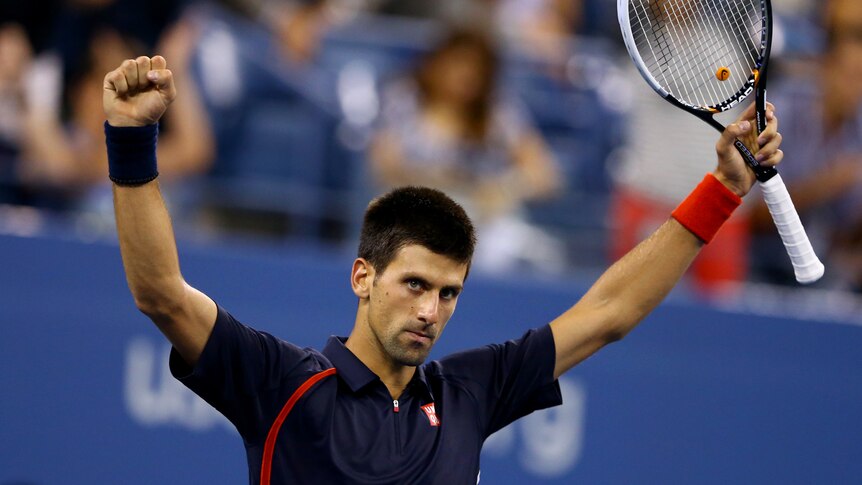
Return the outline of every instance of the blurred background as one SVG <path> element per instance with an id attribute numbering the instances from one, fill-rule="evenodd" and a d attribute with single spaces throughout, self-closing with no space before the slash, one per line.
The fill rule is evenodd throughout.
<path id="1" fill-rule="evenodd" d="M 125 286 L 116 243 L 102 129 L 101 78 L 126 58 L 161 53 L 176 76 L 179 95 L 162 121 L 158 151 L 161 186 L 172 213 L 187 278 L 247 322 L 304 345 L 321 346 L 327 334 L 348 332 L 354 303 L 345 283 L 368 200 L 396 185 L 419 184 L 442 188 L 465 206 L 480 231 L 474 272 L 456 321 L 495 322 L 492 328 L 453 324 L 436 354 L 516 336 L 564 311 L 608 265 L 655 229 L 715 163 L 713 128 L 661 100 L 637 74 L 621 42 L 614 1 L 606 0 L 42 0 L 26 2 L 3 0 L 0 4 L 0 326 L 8 336 L 0 345 L 0 484 L 85 483 L 241 483 L 245 474 L 241 447 L 226 425 L 164 374 L 165 344 L 137 312 Z M 861 418 L 862 384 L 859 380 L 862 310 L 862 4 L 858 0 L 773 0 L 776 18 L 769 98 L 777 106 L 786 157 L 781 171 L 816 249 L 828 268 L 825 278 L 813 286 L 800 289 L 759 193 L 751 196 L 700 256 L 672 298 L 631 337 L 574 371 L 564 384 L 568 404 L 495 436 L 486 449 L 482 483 L 505 483 L 860 483 Z"/>

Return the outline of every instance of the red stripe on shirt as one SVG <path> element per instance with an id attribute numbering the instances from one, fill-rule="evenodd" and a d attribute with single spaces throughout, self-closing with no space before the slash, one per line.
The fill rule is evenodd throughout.
<path id="1" fill-rule="evenodd" d="M 260 485 L 270 485 L 270 479 L 275 446 L 278 434 L 283 423 L 298 400 L 313 386 L 319 381 L 326 377 L 336 373 L 336 368 L 330 368 L 313 375 L 302 384 L 291 396 L 287 401 L 269 430 L 265 443 L 262 462 Z"/>

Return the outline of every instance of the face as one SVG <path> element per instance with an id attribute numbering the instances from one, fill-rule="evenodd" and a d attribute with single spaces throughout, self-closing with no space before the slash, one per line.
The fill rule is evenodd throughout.
<path id="1" fill-rule="evenodd" d="M 279 37 L 286 52 L 294 61 L 305 63 L 313 61 L 319 51 L 320 45 L 325 28 L 325 9 L 320 6 L 314 6 L 287 14 L 279 21 Z"/>
<path id="2" fill-rule="evenodd" d="M 418 245 L 410 245 L 401 249 L 382 274 L 376 273 L 373 277 L 369 294 L 368 309 L 368 325 L 379 347 L 393 363 L 405 366 L 417 366 L 424 362 L 454 311 L 467 271 L 467 265 L 461 264 Z"/>
<path id="3" fill-rule="evenodd" d="M 468 45 L 453 48 L 441 54 L 432 64 L 432 76 L 433 88 L 442 99 L 453 103 L 465 105 L 474 101 L 481 96 L 485 84 L 485 79 L 488 75 L 484 66 L 486 62 L 481 52 Z"/>

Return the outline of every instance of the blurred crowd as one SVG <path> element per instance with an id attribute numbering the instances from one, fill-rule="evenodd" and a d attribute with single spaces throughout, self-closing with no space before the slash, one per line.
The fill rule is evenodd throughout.
<path id="1" fill-rule="evenodd" d="M 0 207 L 38 209 L 44 214 L 110 219 L 110 195 L 102 130 L 101 78 L 127 58 L 158 53 L 165 56 L 178 84 L 179 96 L 162 121 L 158 150 L 160 179 L 178 225 L 198 234 L 249 235 L 280 240 L 304 240 L 351 245 L 367 200 L 394 185 L 419 184 L 441 188 L 461 202 L 477 223 L 479 238 L 475 266 L 481 271 L 501 274 L 524 270 L 554 273 L 601 269 L 654 230 L 714 163 L 715 132 L 709 126 L 665 103 L 640 80 L 620 44 L 614 1 L 600 0 L 48 0 L 0 3 Z M 857 0 L 774 0 L 777 21 L 770 98 L 777 106 L 786 157 L 782 172 L 812 240 L 828 266 L 823 286 L 862 292 L 862 4 Z M 793 273 L 764 205 L 752 196 L 694 263 L 689 279 L 704 294 L 717 294 L 747 280 L 790 285 Z"/>

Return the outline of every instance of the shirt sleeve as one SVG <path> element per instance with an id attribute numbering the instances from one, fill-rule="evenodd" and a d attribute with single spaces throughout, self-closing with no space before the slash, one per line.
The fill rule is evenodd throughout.
<path id="1" fill-rule="evenodd" d="M 558 382 L 553 376 L 555 361 L 555 346 L 550 327 L 546 326 L 531 330 L 519 339 L 454 354 L 440 361 L 441 369 L 445 374 L 459 379 L 477 399 L 486 437 L 531 412 L 562 404 L 562 397 Z"/>
<path id="2" fill-rule="evenodd" d="M 261 396 L 267 396 L 291 375 L 315 366 L 316 362 L 311 352 L 277 338 L 267 333 L 255 330 L 241 323 L 219 306 L 217 318 L 212 332 L 195 367 L 190 367 L 174 348 L 170 352 L 170 368 L 172 375 L 229 419 L 244 437 L 258 429 L 258 424 L 266 418 L 267 406 L 260 402 Z"/>

